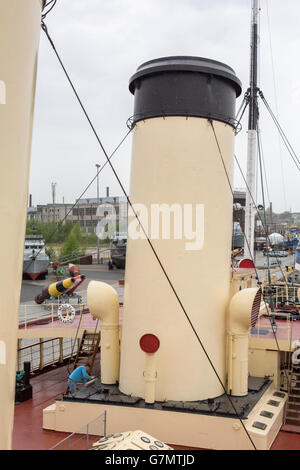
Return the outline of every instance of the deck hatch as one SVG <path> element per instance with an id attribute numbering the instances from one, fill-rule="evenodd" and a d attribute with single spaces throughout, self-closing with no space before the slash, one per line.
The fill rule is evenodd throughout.
<path id="1" fill-rule="evenodd" d="M 264 410 L 262 410 L 260 414 L 261 416 L 266 417 L 271 419 L 274 415 L 274 413 Z"/>
<path id="2" fill-rule="evenodd" d="M 265 430 L 267 427 L 268 426 L 264 423 L 257 421 L 255 421 L 252 426 L 253 427 L 261 430 Z"/>
<path id="3" fill-rule="evenodd" d="M 280 402 L 275 400 L 270 400 L 266 403 L 269 405 L 278 407 L 280 404 Z"/>

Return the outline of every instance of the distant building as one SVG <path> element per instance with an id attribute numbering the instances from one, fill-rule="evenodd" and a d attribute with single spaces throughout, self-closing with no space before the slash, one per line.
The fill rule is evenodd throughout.
<path id="1" fill-rule="evenodd" d="M 37 220 L 37 207 L 35 207 L 31 206 L 33 207 L 28 207 L 27 212 L 27 220 Z"/>
<path id="2" fill-rule="evenodd" d="M 53 204 L 54 203 L 50 203 L 45 205 L 37 205 L 37 220 L 44 222 L 51 222 L 53 221 L 57 223 L 65 219 L 68 220 L 72 220 L 72 218 L 68 216 L 68 212 L 72 209 L 72 205 L 70 204 L 57 203 Z"/>
<path id="3" fill-rule="evenodd" d="M 81 228 L 88 232 L 94 232 L 96 225 L 101 218 L 96 215 L 98 206 L 106 204 L 113 206 L 117 219 L 127 218 L 127 201 L 125 197 L 100 197 L 98 202 L 97 198 L 89 198 L 77 200 L 76 204 L 52 203 L 44 205 L 37 205 L 35 219 L 44 222 L 53 222 L 58 223 L 63 221 L 64 223 L 69 220 L 75 224 L 79 222 Z"/>

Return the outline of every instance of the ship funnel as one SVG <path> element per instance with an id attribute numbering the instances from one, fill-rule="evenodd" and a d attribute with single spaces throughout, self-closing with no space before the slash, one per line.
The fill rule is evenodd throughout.
<path id="1" fill-rule="evenodd" d="M 228 391 L 235 396 L 244 396 L 248 394 L 248 352 L 249 334 L 250 328 L 255 326 L 260 312 L 261 304 L 261 299 L 262 293 L 260 288 L 247 288 L 236 293 L 231 300 L 229 308 L 229 322 L 228 345 Z"/>
<path id="2" fill-rule="evenodd" d="M 130 198 L 156 253 L 156 257 L 134 216 L 129 213 L 128 226 L 120 373 L 120 389 L 123 393 L 145 398 L 145 354 L 139 347 L 140 338 L 150 333 L 159 339 L 160 346 L 155 355 L 155 400 L 193 401 L 216 397 L 225 393 L 181 308 L 170 285 L 171 282 L 218 373 L 224 383 L 226 376 L 226 331 L 225 320 L 230 297 L 230 272 L 233 198 L 215 137 L 220 145 L 228 177 L 232 182 L 235 128 L 234 123 L 236 98 L 241 92 L 241 85 L 233 70 L 223 63 L 204 58 L 176 56 L 157 59 L 142 64 L 130 80 L 129 88 L 134 97 L 134 114 L 131 119 L 133 140 L 131 169 Z M 157 258 L 161 261 L 170 281 L 167 280 Z"/>
<path id="3" fill-rule="evenodd" d="M 106 385 L 115 384 L 119 379 L 119 298 L 115 289 L 108 284 L 97 281 L 91 281 L 88 286 L 87 293 L 87 302 L 91 315 L 96 318 L 100 319 L 101 337 L 101 382 Z"/>

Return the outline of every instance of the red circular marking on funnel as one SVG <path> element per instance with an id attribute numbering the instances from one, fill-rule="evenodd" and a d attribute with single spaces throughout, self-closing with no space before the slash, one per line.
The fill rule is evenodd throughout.
<path id="1" fill-rule="evenodd" d="M 144 334 L 140 339 L 140 348 L 146 353 L 154 353 L 159 349 L 160 343 L 159 339 L 154 335 L 152 334 Z"/>
<path id="2" fill-rule="evenodd" d="M 253 268 L 255 267 L 253 261 L 251 259 L 245 258 L 243 259 L 239 262 L 239 263 L 238 267 L 241 268 Z"/>

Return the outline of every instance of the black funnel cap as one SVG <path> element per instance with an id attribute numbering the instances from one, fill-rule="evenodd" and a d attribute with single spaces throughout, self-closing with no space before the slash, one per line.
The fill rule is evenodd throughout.
<path id="1" fill-rule="evenodd" d="M 129 88 L 135 99 L 133 122 L 154 117 L 173 116 L 185 116 L 209 118 L 219 120 L 234 125 L 235 113 L 235 102 L 242 90 L 240 81 L 231 67 L 220 62 L 205 58 L 184 56 L 172 56 L 149 61 L 141 65 L 130 79 Z"/>

